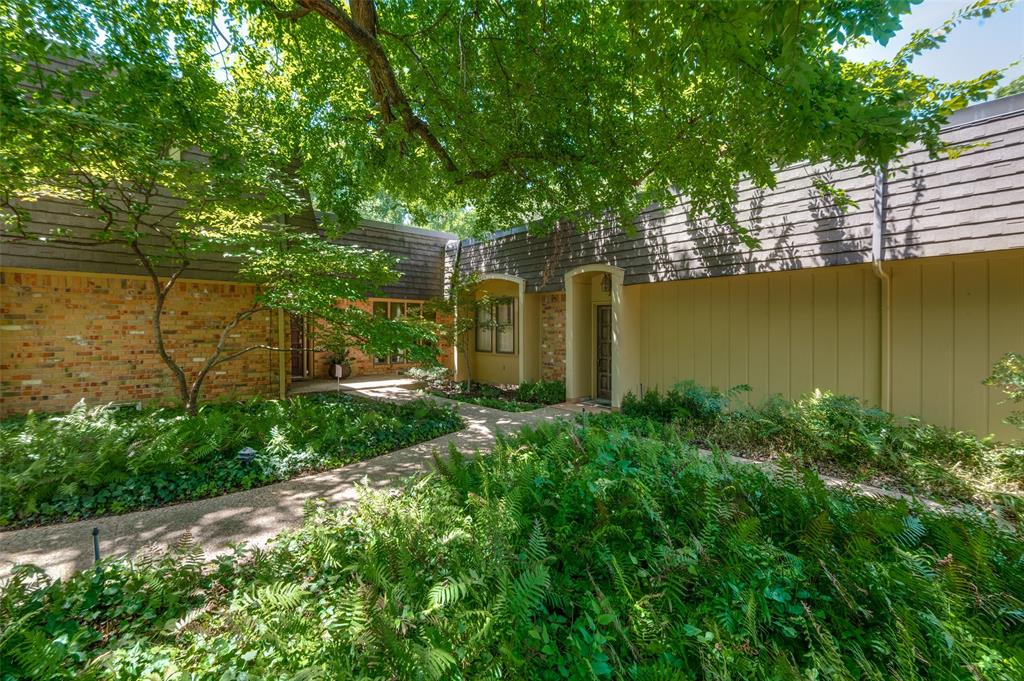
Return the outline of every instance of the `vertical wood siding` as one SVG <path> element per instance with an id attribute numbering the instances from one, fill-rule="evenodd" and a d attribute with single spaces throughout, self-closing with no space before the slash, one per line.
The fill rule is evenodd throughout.
<path id="1" fill-rule="evenodd" d="M 918 416 L 927 422 L 1006 437 L 1021 436 L 1002 422 L 1011 408 L 1002 403 L 1002 394 L 980 383 L 990 372 L 993 363 L 1007 351 L 1024 352 L 1024 250 L 1012 252 L 903 261 L 893 265 L 893 408 L 897 413 Z"/>
<path id="2" fill-rule="evenodd" d="M 657 388 L 663 390 L 686 378 L 723 389 L 746 383 L 754 389 L 746 398 L 755 403 L 776 392 L 790 398 L 817 388 L 857 395 L 877 405 L 879 397 L 879 283 L 870 269 L 861 265 L 826 269 L 645 285 L 631 287 L 639 292 L 641 357 L 640 380 L 646 390 Z"/>
<path id="3" fill-rule="evenodd" d="M 869 266 L 855 265 L 832 268 L 631 286 L 632 299 L 638 307 L 639 379 L 629 390 L 666 389 L 687 378 L 723 389 L 746 382 L 754 389 L 745 399 L 755 403 L 774 393 L 793 399 L 816 388 L 859 397 L 869 404 L 878 405 L 881 393 L 881 285 Z M 1002 394 L 981 384 L 995 361 L 1007 351 L 1024 351 L 1024 249 L 1007 252 L 909 260 L 887 263 L 893 282 L 893 410 L 899 415 L 921 417 L 925 422 L 1009 438 L 1020 434 L 1002 422 L 1010 408 L 1000 403 Z"/>

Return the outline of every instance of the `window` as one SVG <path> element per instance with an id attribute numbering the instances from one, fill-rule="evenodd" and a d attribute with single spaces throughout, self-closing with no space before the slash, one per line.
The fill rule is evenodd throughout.
<path id="1" fill-rule="evenodd" d="M 491 322 L 492 318 L 491 314 L 492 310 L 492 306 L 481 306 L 477 308 L 476 331 L 476 352 L 492 352 L 492 347 L 493 326 Z"/>
<path id="2" fill-rule="evenodd" d="M 515 354 L 515 299 L 503 299 L 486 306 L 477 307 L 476 332 L 476 352 L 494 352 L 506 354 Z"/>
<path id="3" fill-rule="evenodd" d="M 398 319 L 413 316 L 418 317 L 422 316 L 422 302 L 415 302 L 378 300 L 372 302 L 372 311 L 374 316 L 390 319 Z M 373 361 L 375 365 L 395 364 L 408 362 L 406 358 L 402 353 L 389 356 L 375 356 Z"/>

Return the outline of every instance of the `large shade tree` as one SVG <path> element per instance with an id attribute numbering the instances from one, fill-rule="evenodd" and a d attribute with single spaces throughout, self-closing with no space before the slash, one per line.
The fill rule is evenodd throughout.
<path id="1" fill-rule="evenodd" d="M 874 165 L 890 160 L 906 144 L 919 140 L 936 154 L 944 148 L 937 131 L 948 114 L 991 89 L 999 78 L 995 71 L 972 80 L 947 84 L 913 73 L 913 60 L 920 52 L 937 47 L 958 23 L 1007 8 L 1008 3 L 978 1 L 935 30 L 918 32 L 892 61 L 862 64 L 846 59 L 845 50 L 868 39 L 887 41 L 899 28 L 912 0 L 705 1 L 671 2 L 615 1 L 501 2 L 473 0 L 238 0 L 218 5 L 240 83 L 259 83 L 263 96 L 303 112 L 310 174 L 317 177 L 321 198 L 344 201 L 366 171 L 402 200 L 457 208 L 470 203 L 481 232 L 534 220 L 543 227 L 567 217 L 582 225 L 609 218 L 624 220 L 653 202 L 672 203 L 684 194 L 692 210 L 732 225 L 736 183 L 745 176 L 764 188 L 773 184 L 775 169 L 803 160 Z"/>

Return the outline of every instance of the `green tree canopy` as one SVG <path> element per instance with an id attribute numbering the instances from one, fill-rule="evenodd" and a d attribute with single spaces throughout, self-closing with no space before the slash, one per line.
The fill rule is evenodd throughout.
<path id="1" fill-rule="evenodd" d="M 678 192 L 687 196 L 693 208 L 731 224 L 734 186 L 745 175 L 763 187 L 773 185 L 775 169 L 802 160 L 873 164 L 887 160 L 913 140 L 939 152 L 938 129 L 948 113 L 985 94 L 997 81 L 994 71 L 971 81 L 944 84 L 911 71 L 915 55 L 937 46 L 959 21 L 996 12 L 1006 3 L 978 2 L 935 31 L 921 31 L 891 62 L 855 63 L 844 57 L 843 48 L 870 38 L 886 42 L 898 29 L 911 0 L 847 0 L 743 2 L 503 2 L 331 0 L 254 0 L 223 5 L 234 53 L 233 78 L 250 92 L 298 111 L 306 129 L 289 128 L 305 141 L 307 169 L 321 197 L 342 215 L 348 199 L 382 186 L 405 203 L 425 202 L 437 209 L 474 205 L 476 228 L 482 232 L 538 219 L 628 217 L 653 202 L 675 202 Z"/>
<path id="2" fill-rule="evenodd" d="M 995 95 L 998 97 L 1004 97 L 1024 92 L 1024 75 L 1021 75 L 996 90 Z"/>
<path id="3" fill-rule="evenodd" d="M 939 128 L 949 113 L 987 94 L 999 80 L 997 71 L 948 85 L 912 72 L 914 57 L 941 44 L 958 23 L 1006 9 L 1010 3 L 979 0 L 933 31 L 918 31 L 890 62 L 855 63 L 844 57 L 844 47 L 892 37 L 913 0 L 697 1 L 683 3 L 592 0 L 481 2 L 474 0 L 94 0 L 0 0 L 0 116 L 0 214 L 8 237 L 69 240 L 87 248 L 79 234 L 33 229 L 30 204 L 42 196 L 67 196 L 92 207 L 100 228 L 91 242 L 117 240 L 132 250 L 153 279 L 157 293 L 154 326 L 160 344 L 160 308 L 175 279 L 205 252 L 235 257 L 243 277 L 261 285 L 253 310 L 274 308 L 339 317 L 366 347 L 386 339 L 422 340 L 422 331 L 375 333 L 375 320 L 333 310 L 336 299 L 358 299 L 395 276 L 387 258 L 338 246 L 275 218 L 299 210 L 306 193 L 342 228 L 354 225 L 361 209 L 373 204 L 441 222 L 457 216 L 459 231 L 487 231 L 526 222 L 625 220 L 653 202 L 673 203 L 684 194 L 691 210 L 736 226 L 731 206 L 741 177 L 770 188 L 776 169 L 801 160 L 877 165 L 913 141 L 942 152 Z M 179 366 L 159 347 L 191 406 L 207 370 L 247 349 L 223 348 L 230 326 L 191 388 Z"/>
<path id="4" fill-rule="evenodd" d="M 957 23 L 1005 9 L 1010 2 L 978 1 L 935 30 L 918 32 L 891 62 L 856 63 L 845 58 L 844 49 L 868 39 L 888 41 L 914 0 L 836 0 L 662 3 L 629 1 L 487 2 L 452 0 L 184 0 L 139 3 L 126 0 L 6 0 L 4 36 L 10 53 L 37 57 L 56 45 L 100 55 L 111 63 L 171 61 L 182 77 L 208 88 L 221 81 L 233 95 L 231 130 L 253 136 L 247 147 L 292 156 L 299 175 L 323 209 L 350 225 L 366 202 L 384 191 L 404 206 L 444 213 L 472 205 L 475 230 L 484 231 L 536 220 L 626 218 L 655 201 L 667 203 L 685 194 L 692 209 L 731 224 L 735 184 L 744 176 L 771 187 L 775 169 L 797 161 L 874 164 L 891 159 L 904 145 L 919 140 L 935 153 L 943 148 L 937 131 L 947 115 L 995 87 L 998 72 L 948 84 L 913 73 L 913 57 L 940 44 Z"/>

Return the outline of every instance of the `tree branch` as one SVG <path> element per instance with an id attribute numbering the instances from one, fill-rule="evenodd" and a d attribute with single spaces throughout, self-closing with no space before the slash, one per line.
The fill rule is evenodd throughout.
<path id="1" fill-rule="evenodd" d="M 177 381 L 182 398 L 188 407 L 188 382 L 184 371 L 178 363 L 174 361 L 167 351 L 165 345 L 162 330 L 161 317 L 167 294 L 188 265 L 187 261 L 179 268 L 173 272 L 165 284 L 161 285 L 159 276 L 151 260 L 144 252 L 136 239 L 131 241 L 131 247 L 153 282 L 156 301 L 152 322 L 158 352 L 165 363 L 172 371 Z"/>
<path id="2" fill-rule="evenodd" d="M 364 63 L 368 67 L 373 95 L 385 124 L 400 118 L 406 132 L 419 137 L 441 161 L 448 172 L 457 172 L 458 168 L 446 148 L 434 134 L 428 124 L 413 111 L 411 104 L 398 82 L 389 58 L 377 37 L 377 14 L 373 0 L 351 0 L 351 15 L 330 0 L 296 0 L 297 4 L 320 15 L 342 32 L 358 50 Z"/>
<path id="3" fill-rule="evenodd" d="M 257 313 L 269 309 L 264 306 L 257 304 L 238 312 L 235 316 L 223 329 L 213 352 L 196 375 L 189 392 L 190 396 L 189 403 L 196 403 L 203 383 L 209 371 L 219 364 L 239 355 L 233 354 L 222 359 L 221 355 L 230 332 L 242 322 Z"/>
<path id="4" fill-rule="evenodd" d="M 290 10 L 283 10 L 277 7 L 274 3 L 269 0 L 263 0 L 263 4 L 266 5 L 277 18 L 285 20 L 295 21 L 311 13 L 311 9 L 303 7 L 294 7 Z"/>

